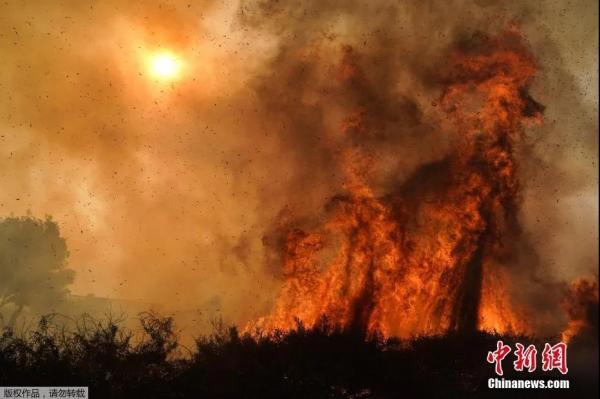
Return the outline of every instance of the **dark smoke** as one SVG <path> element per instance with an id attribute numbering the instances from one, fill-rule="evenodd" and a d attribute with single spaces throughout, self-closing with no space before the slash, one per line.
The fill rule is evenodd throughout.
<path id="1" fill-rule="evenodd" d="M 457 137 L 452 135 L 445 121 L 435 119 L 434 112 L 439 94 L 448 82 L 484 81 L 488 76 L 469 73 L 439 76 L 447 62 L 448 48 L 458 48 L 465 53 L 483 53 L 491 46 L 487 38 L 515 24 L 521 26 L 529 42 L 523 44 L 536 54 L 548 51 L 546 42 L 539 50 L 534 44 L 540 43 L 540 36 L 527 28 L 544 10 L 526 2 L 510 9 L 501 3 L 489 2 L 477 4 L 452 2 L 453 12 L 443 13 L 444 5 L 438 4 L 434 11 L 429 3 L 404 2 L 399 5 L 372 3 L 368 5 L 351 2 L 310 2 L 291 5 L 284 2 L 249 2 L 241 7 L 240 18 L 243 24 L 277 34 L 278 42 L 277 52 L 255 80 L 254 89 L 265 112 L 265 120 L 270 121 L 284 145 L 281 151 L 290 151 L 293 172 L 286 182 L 285 210 L 288 220 L 283 224 L 276 218 L 274 230 L 267 237 L 285 233 L 288 227 L 310 229 L 327 211 L 328 197 L 344 196 L 343 178 L 345 171 L 339 169 L 337 159 L 344 148 L 360 147 L 378 162 L 375 170 L 366 178 L 382 197 L 400 191 L 416 205 L 443 190 L 439 185 L 449 184 L 445 162 L 456 151 Z M 475 327 L 478 299 L 481 286 L 481 259 L 484 251 L 491 252 L 515 280 L 514 297 L 518 302 L 534 309 L 542 332 L 557 332 L 566 320 L 554 314 L 560 300 L 560 281 L 566 277 L 546 264 L 551 247 L 532 238 L 532 228 L 520 213 L 520 208 L 529 208 L 528 199 L 520 193 L 505 200 L 506 227 L 492 227 L 505 230 L 504 250 L 490 249 L 483 234 L 477 252 L 462 274 L 447 278 L 462 280 L 461 294 L 452 318 L 457 329 L 471 330 Z M 524 146 L 517 147 L 522 190 L 527 194 L 544 187 L 531 187 L 528 179 L 538 166 L 531 163 L 532 140 L 538 145 L 553 131 L 552 126 L 529 130 Z M 355 304 L 354 318 L 359 326 L 369 312 L 372 287 L 366 282 L 365 290 Z M 544 111 L 545 107 L 523 88 L 524 116 L 531 117 Z M 272 245 L 270 259 L 277 265 L 283 240 L 269 238 L 265 243 Z M 541 69 L 533 90 L 537 94 L 546 81 L 544 59 L 540 59 Z M 356 127 L 344 117 L 356 114 Z M 267 205 L 277 196 L 266 195 L 263 199 Z M 581 141 L 587 138 L 570 135 L 569 140 Z M 557 116 L 550 111 L 545 117 L 551 120 Z M 544 217 L 545 210 L 540 209 L 537 217 Z M 589 150 L 593 153 L 598 149 L 593 145 Z M 500 148 L 512 149 L 501 143 Z M 492 69 L 483 73 L 497 73 Z M 461 19 L 467 13 L 471 18 Z"/>
<path id="2" fill-rule="evenodd" d="M 295 226 L 309 230 L 327 211 L 332 198 L 345 196 L 344 173 L 336 167 L 339 150 L 361 143 L 379 162 L 368 178 L 377 195 L 395 194 L 398 187 L 419 187 L 425 192 L 444 182 L 444 174 L 426 181 L 423 170 L 440 167 L 455 147 L 455 137 L 448 134 L 447 121 L 436 119 L 440 86 L 437 69 L 446 62 L 445 50 L 481 31 L 491 35 L 517 23 L 542 68 L 531 90 L 532 97 L 546 106 L 544 126 L 531 128 L 518 150 L 522 196 L 517 216 L 521 231 L 512 255 L 506 259 L 519 286 L 513 294 L 519 300 L 544 310 L 550 298 L 559 298 L 562 284 L 594 270 L 598 261 L 597 232 L 597 2 L 579 0 L 568 7 L 557 1 L 324 1 L 246 1 L 236 4 L 147 1 L 142 4 L 107 1 L 93 5 L 83 2 L 6 2 L 0 5 L 0 51 L 7 62 L 0 62 L 0 186 L 0 216 L 32 214 L 38 218 L 50 213 L 57 222 L 71 252 L 70 265 L 76 272 L 73 293 L 139 299 L 177 310 L 195 311 L 217 304 L 226 319 L 242 323 L 266 312 L 280 284 L 280 232 Z M 191 62 L 189 72 L 179 85 L 157 90 L 138 66 L 137 50 L 163 46 L 174 49 Z M 366 128 L 340 135 L 346 117 L 354 112 Z M 546 289 L 532 291 L 526 282 L 533 280 Z"/>

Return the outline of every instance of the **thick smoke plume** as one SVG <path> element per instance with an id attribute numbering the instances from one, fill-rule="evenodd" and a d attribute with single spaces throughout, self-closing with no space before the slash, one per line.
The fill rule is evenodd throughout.
<path id="1" fill-rule="evenodd" d="M 345 98 L 355 100 L 342 123 L 342 133 L 331 149 L 342 176 L 341 192 L 328 205 L 330 215 L 313 234 L 296 228 L 284 229 L 281 245 L 286 282 L 273 314 L 258 324 L 259 328 L 276 329 L 294 328 L 296 319 L 312 327 L 322 317 L 327 317 L 347 328 L 398 336 L 411 336 L 481 328 L 504 332 L 522 333 L 528 330 L 531 318 L 526 309 L 515 309 L 509 292 L 514 276 L 507 266 L 520 261 L 514 243 L 521 239 L 516 215 L 520 190 L 514 148 L 522 138 L 523 123 L 540 123 L 544 107 L 531 98 L 528 91 L 537 70 L 536 63 L 521 41 L 519 32 L 514 29 L 493 37 L 477 34 L 456 44 L 456 49 L 443 54 L 447 67 L 436 61 L 428 77 L 441 86 L 439 121 L 448 118 L 448 123 L 438 122 L 431 128 L 451 137 L 450 151 L 443 159 L 431 161 L 419 167 L 410 178 L 387 187 L 371 180 L 377 173 L 379 156 L 373 142 L 394 142 L 392 138 L 422 124 L 420 107 L 414 103 L 407 107 L 379 96 L 350 47 L 345 47 L 336 79 Z M 405 129 L 387 130 L 385 126 L 404 119 Z M 398 165 L 386 165 L 386 174 L 396 174 Z M 328 248 L 334 256 L 326 260 L 319 256 Z M 373 186 L 385 189 L 380 198 L 375 195 Z M 537 264 L 524 266 L 532 273 Z M 538 281 L 529 290 L 536 292 Z"/>
<path id="2" fill-rule="evenodd" d="M 460 147 L 460 136 L 443 100 L 452 49 L 469 47 L 517 28 L 520 34 L 506 45 L 523 47 L 538 69 L 528 86 L 532 115 L 545 106 L 543 124 L 526 126 L 513 151 L 518 192 L 512 217 L 517 234 L 510 244 L 510 256 L 500 257 L 512 285 L 505 297 L 540 314 L 539 329 L 555 331 L 567 323 L 567 314 L 547 320 L 546 314 L 559 307 L 563 288 L 578 276 L 589 275 L 597 263 L 597 177 L 596 76 L 588 72 L 597 70 L 597 3 L 582 2 L 564 12 L 561 2 L 423 1 L 384 2 L 326 1 L 300 2 L 259 1 L 235 3 L 146 2 L 138 5 L 114 1 L 91 5 L 81 2 L 0 5 L 0 48 L 5 62 L 0 63 L 0 155 L 0 215 L 53 215 L 66 239 L 76 277 L 72 292 L 139 299 L 174 311 L 218 311 L 229 321 L 244 323 L 271 312 L 287 276 L 284 247 L 290 237 L 306 241 L 307 249 L 322 244 L 302 235 L 317 228 L 347 200 L 349 194 L 367 185 L 375 205 L 367 207 L 377 215 L 377 203 L 410 188 L 413 202 L 438 189 L 440 183 L 433 177 L 452 172 L 445 163 Z M 184 79 L 172 85 L 160 85 L 148 78 L 139 54 L 161 47 L 176 49 L 187 62 Z M 337 255 L 326 246 L 320 253 L 324 265 Z M 476 110 L 482 105 L 473 97 L 466 110 Z M 182 324 L 194 325 L 193 317 Z"/>

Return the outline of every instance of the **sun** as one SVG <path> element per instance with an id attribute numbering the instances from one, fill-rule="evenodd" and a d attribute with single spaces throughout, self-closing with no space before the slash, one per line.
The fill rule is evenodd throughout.
<path id="1" fill-rule="evenodd" d="M 174 80 L 178 78 L 181 70 L 181 61 L 174 55 L 170 53 L 164 52 L 153 55 L 150 57 L 149 64 L 149 68 L 150 72 L 155 78 L 165 80 Z"/>

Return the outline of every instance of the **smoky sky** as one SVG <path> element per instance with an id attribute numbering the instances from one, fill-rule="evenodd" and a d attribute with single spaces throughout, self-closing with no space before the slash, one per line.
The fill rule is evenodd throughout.
<path id="1" fill-rule="evenodd" d="M 568 6 L 560 1 L 333 1 L 253 1 L 231 2 L 203 1 L 8 2 L 0 5 L 0 217 L 15 215 L 51 216 L 58 223 L 70 252 L 69 266 L 76 272 L 72 293 L 141 300 L 172 310 L 188 310 L 216 304 L 227 320 L 240 323 L 268 310 L 280 284 L 276 260 L 269 253 L 270 232 L 285 223 L 309 223 L 321 213 L 328 199 L 343 191 L 343 172 L 337 168 L 336 151 L 346 144 L 339 125 L 355 109 L 368 104 L 368 127 L 377 133 L 367 143 L 379 162 L 371 182 L 382 194 L 409 178 L 419 166 L 444 158 L 454 144 L 434 109 L 441 90 L 432 77 L 450 45 L 475 31 L 494 32 L 517 25 L 541 68 L 530 92 L 545 108 L 544 125 L 529 128 L 517 151 L 522 189 L 520 218 L 526 238 L 534 247 L 543 273 L 559 283 L 593 273 L 598 262 L 597 231 L 597 70 L 598 4 L 591 1 L 574 1 Z M 158 82 L 149 75 L 143 54 L 163 49 L 171 50 L 184 60 L 181 78 L 175 82 Z M 350 92 L 338 80 L 350 64 L 359 67 L 365 78 Z"/>

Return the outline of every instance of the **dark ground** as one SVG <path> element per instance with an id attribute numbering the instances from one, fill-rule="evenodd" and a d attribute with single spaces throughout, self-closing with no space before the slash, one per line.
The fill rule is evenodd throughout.
<path id="1" fill-rule="evenodd" d="M 327 324 L 308 330 L 300 326 L 294 331 L 274 337 L 256 339 L 238 334 L 234 328 L 215 328 L 215 334 L 197 340 L 196 346 L 186 351 L 178 347 L 171 320 L 144 313 L 141 317 L 144 336 L 138 339 L 115 323 L 83 319 L 73 331 L 69 332 L 52 325 L 51 318 L 43 318 L 38 328 L 21 338 L 6 330 L 0 338 L 0 386 L 90 386 L 90 398 L 402 398 L 491 398 L 495 397 L 526 398 L 590 398 L 598 396 L 598 347 L 596 341 L 576 340 L 568 347 L 569 374 L 564 377 L 557 372 L 542 372 L 540 359 L 544 341 L 533 342 L 527 338 L 501 337 L 483 333 L 446 335 L 439 337 L 418 339 L 409 345 L 375 338 L 366 339 L 359 333 L 338 331 Z M 494 349 L 499 337 L 514 348 L 514 342 L 536 343 L 538 350 L 538 371 L 532 374 L 512 372 L 513 353 L 504 360 L 505 378 L 556 379 L 568 378 L 571 382 L 570 390 L 491 390 L 487 388 L 487 378 L 494 377 L 493 366 L 485 361 L 487 352 Z"/>

